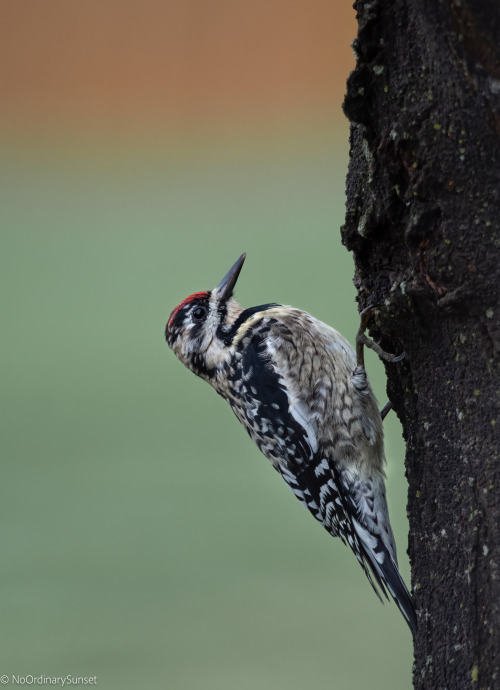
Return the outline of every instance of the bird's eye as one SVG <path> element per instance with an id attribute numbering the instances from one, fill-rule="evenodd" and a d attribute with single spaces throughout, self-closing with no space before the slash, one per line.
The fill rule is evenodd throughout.
<path id="1" fill-rule="evenodd" d="M 205 316 L 207 312 L 207 308 L 203 306 L 198 306 L 193 309 L 192 314 L 194 319 L 199 321 L 203 319 Z"/>

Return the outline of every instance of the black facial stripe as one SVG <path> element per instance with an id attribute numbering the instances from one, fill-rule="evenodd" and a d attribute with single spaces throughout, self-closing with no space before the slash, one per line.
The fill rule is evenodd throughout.
<path id="1" fill-rule="evenodd" d="M 222 303 L 224 304 L 219 304 L 217 310 L 219 317 L 219 324 L 224 324 L 227 314 L 227 303 Z M 221 326 L 219 325 L 217 333 L 218 336 L 220 329 L 221 331 Z"/>
<path id="2" fill-rule="evenodd" d="M 216 369 L 214 367 L 210 368 L 207 365 L 204 356 L 201 354 L 197 353 L 192 356 L 192 367 L 194 372 L 199 376 L 209 378 L 209 379 L 214 377 Z"/>
<path id="3" fill-rule="evenodd" d="M 170 328 L 172 330 L 181 328 L 187 320 L 192 310 L 199 306 L 204 306 L 208 311 L 209 305 L 209 300 L 205 298 L 198 298 L 193 300 L 185 305 L 178 311 Z"/>

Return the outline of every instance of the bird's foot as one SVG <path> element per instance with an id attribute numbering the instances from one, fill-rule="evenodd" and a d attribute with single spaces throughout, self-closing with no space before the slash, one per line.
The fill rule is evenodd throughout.
<path id="1" fill-rule="evenodd" d="M 382 420 L 384 420 L 390 410 L 391 410 L 393 406 L 391 401 L 388 401 L 383 407 L 380 411 L 380 413 Z"/>
<path id="2" fill-rule="evenodd" d="M 373 350 L 380 358 L 389 363 L 396 363 L 402 360 L 405 356 L 405 352 L 399 355 L 393 355 L 383 350 L 380 346 L 367 336 L 365 332 L 370 318 L 376 306 L 372 305 L 365 308 L 360 314 L 361 319 L 359 328 L 356 335 L 356 346 L 357 366 L 364 368 L 364 346 L 365 346 Z"/>

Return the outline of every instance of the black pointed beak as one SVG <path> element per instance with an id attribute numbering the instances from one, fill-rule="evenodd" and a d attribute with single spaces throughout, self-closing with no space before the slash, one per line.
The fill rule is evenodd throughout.
<path id="1" fill-rule="evenodd" d="M 220 302 L 223 303 L 228 300 L 232 293 L 237 280 L 246 257 L 246 253 L 243 253 L 226 274 L 215 290 L 219 293 L 218 297 Z"/>

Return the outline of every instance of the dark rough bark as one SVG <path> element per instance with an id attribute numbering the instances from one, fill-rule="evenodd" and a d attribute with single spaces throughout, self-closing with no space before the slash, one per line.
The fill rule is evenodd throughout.
<path id="1" fill-rule="evenodd" d="M 500 158 L 500 2 L 489 0 L 360 0 L 357 4 L 359 31 L 355 46 L 357 65 L 349 80 L 344 110 L 351 121 L 351 158 L 347 182 L 347 212 L 342 241 L 354 253 L 360 305 L 380 304 L 371 333 L 390 352 L 407 351 L 403 364 L 386 366 L 389 395 L 401 420 L 407 445 L 406 467 L 409 482 L 410 552 L 413 590 L 420 625 L 415 641 L 414 687 L 454 690 L 500 688 L 500 511 L 499 410 Z"/>

